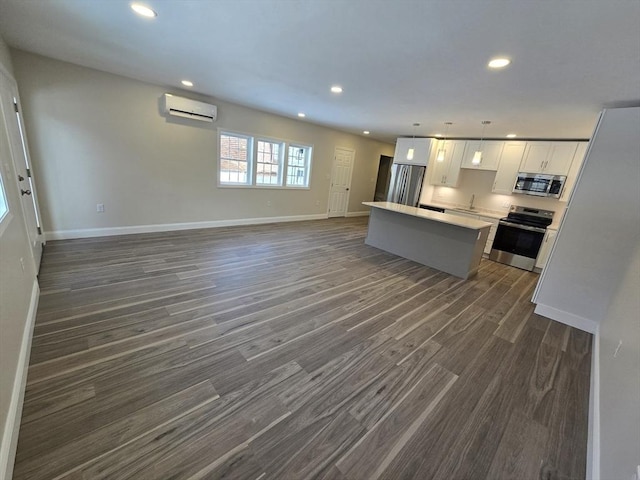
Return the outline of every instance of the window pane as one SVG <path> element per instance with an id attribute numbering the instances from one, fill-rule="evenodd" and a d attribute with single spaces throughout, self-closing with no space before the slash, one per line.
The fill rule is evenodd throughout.
<path id="1" fill-rule="evenodd" d="M 257 145 L 256 185 L 281 185 L 281 179 L 282 149 L 282 144 L 263 140 L 258 140 Z"/>
<path id="2" fill-rule="evenodd" d="M 8 208 L 5 195 L 4 187 L 2 182 L 2 178 L 0 176 L 0 221 L 3 219 L 8 212 Z"/>
<path id="3" fill-rule="evenodd" d="M 224 133 L 220 133 L 220 147 L 219 172 L 221 184 L 248 184 L 250 179 L 249 175 L 250 171 L 249 165 L 250 157 L 250 137 Z"/>
<path id="4" fill-rule="evenodd" d="M 286 182 L 287 186 L 300 187 L 308 187 L 309 183 L 310 157 L 311 151 L 310 147 L 291 145 L 289 148 L 287 162 L 287 173 Z"/>

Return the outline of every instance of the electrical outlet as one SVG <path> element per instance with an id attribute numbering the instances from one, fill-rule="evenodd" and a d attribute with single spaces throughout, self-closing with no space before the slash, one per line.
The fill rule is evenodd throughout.
<path id="1" fill-rule="evenodd" d="M 105 209 L 104 204 L 100 203 L 96 205 L 96 211 L 99 213 L 104 213 Z"/>
<path id="2" fill-rule="evenodd" d="M 318 200 L 316 200 L 316 206 L 319 206 L 320 205 L 320 201 Z"/>
<path id="3" fill-rule="evenodd" d="M 25 271 L 25 267 L 24 260 L 23 258 L 20 258 L 20 262 L 23 273 Z"/>
<path id="4" fill-rule="evenodd" d="M 268 207 L 272 206 L 272 203 L 269 199 L 267 202 L 267 206 L 270 206 Z"/>

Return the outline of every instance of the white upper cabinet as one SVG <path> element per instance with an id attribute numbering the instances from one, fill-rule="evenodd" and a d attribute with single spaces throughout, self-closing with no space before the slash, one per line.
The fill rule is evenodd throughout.
<path id="1" fill-rule="evenodd" d="M 542 173 L 556 175 L 567 175 L 577 148 L 579 142 L 528 142 L 525 150 L 524 157 L 520 171 L 530 173 Z"/>
<path id="2" fill-rule="evenodd" d="M 563 191 L 559 200 L 563 202 L 568 202 L 569 199 L 578 176 L 588 147 L 588 142 L 580 142 L 578 145 L 566 179 Z"/>
<path id="3" fill-rule="evenodd" d="M 499 165 L 492 188 L 492 192 L 507 195 L 511 195 L 520 167 L 521 162 L 524 154 L 526 143 L 522 141 L 508 141 L 504 143 L 501 155 Z"/>
<path id="4" fill-rule="evenodd" d="M 463 157 L 462 168 L 485 170 L 498 170 L 501 155 L 505 142 L 501 141 L 467 141 Z M 477 165 L 472 164 L 472 160 L 476 151 L 482 151 L 481 162 Z"/>
<path id="5" fill-rule="evenodd" d="M 406 164 L 427 166 L 428 161 L 432 143 L 435 144 L 435 140 L 428 138 L 397 138 L 393 164 Z"/>
<path id="6" fill-rule="evenodd" d="M 430 180 L 431 184 L 442 186 L 457 187 L 458 183 L 460 169 L 464 152 L 466 141 L 454 140 L 448 140 L 446 141 L 438 141 L 434 148 L 438 148 L 438 153 L 442 148 L 444 151 L 444 157 L 443 161 L 437 161 L 438 155 L 435 156 L 433 162 L 433 172 Z"/>

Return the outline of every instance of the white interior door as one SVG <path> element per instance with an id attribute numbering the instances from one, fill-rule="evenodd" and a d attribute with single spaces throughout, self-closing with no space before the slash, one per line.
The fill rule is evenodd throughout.
<path id="1" fill-rule="evenodd" d="M 17 87 L 14 80 L 0 69 L 0 108 L 6 126 L 12 160 L 17 178 L 18 190 L 21 195 L 22 213 L 30 243 L 36 273 L 39 269 L 44 239 L 42 233 L 41 218 L 38 206 L 36 188 L 30 161 L 21 111 L 18 98 Z"/>
<path id="2" fill-rule="evenodd" d="M 346 216 L 347 211 L 350 187 L 355 151 L 346 148 L 336 147 L 334 154 L 334 161 L 332 170 L 331 185 L 330 191 L 328 217 L 342 217 Z"/>

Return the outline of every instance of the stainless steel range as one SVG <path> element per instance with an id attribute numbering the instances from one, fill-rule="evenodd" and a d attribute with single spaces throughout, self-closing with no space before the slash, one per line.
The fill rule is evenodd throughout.
<path id="1" fill-rule="evenodd" d="M 489 257 L 492 260 L 530 271 L 534 269 L 537 257 L 546 232 L 546 228 L 552 223 L 554 212 L 545 210 L 512 205 L 507 217 L 500 220 L 498 226 Z"/>

